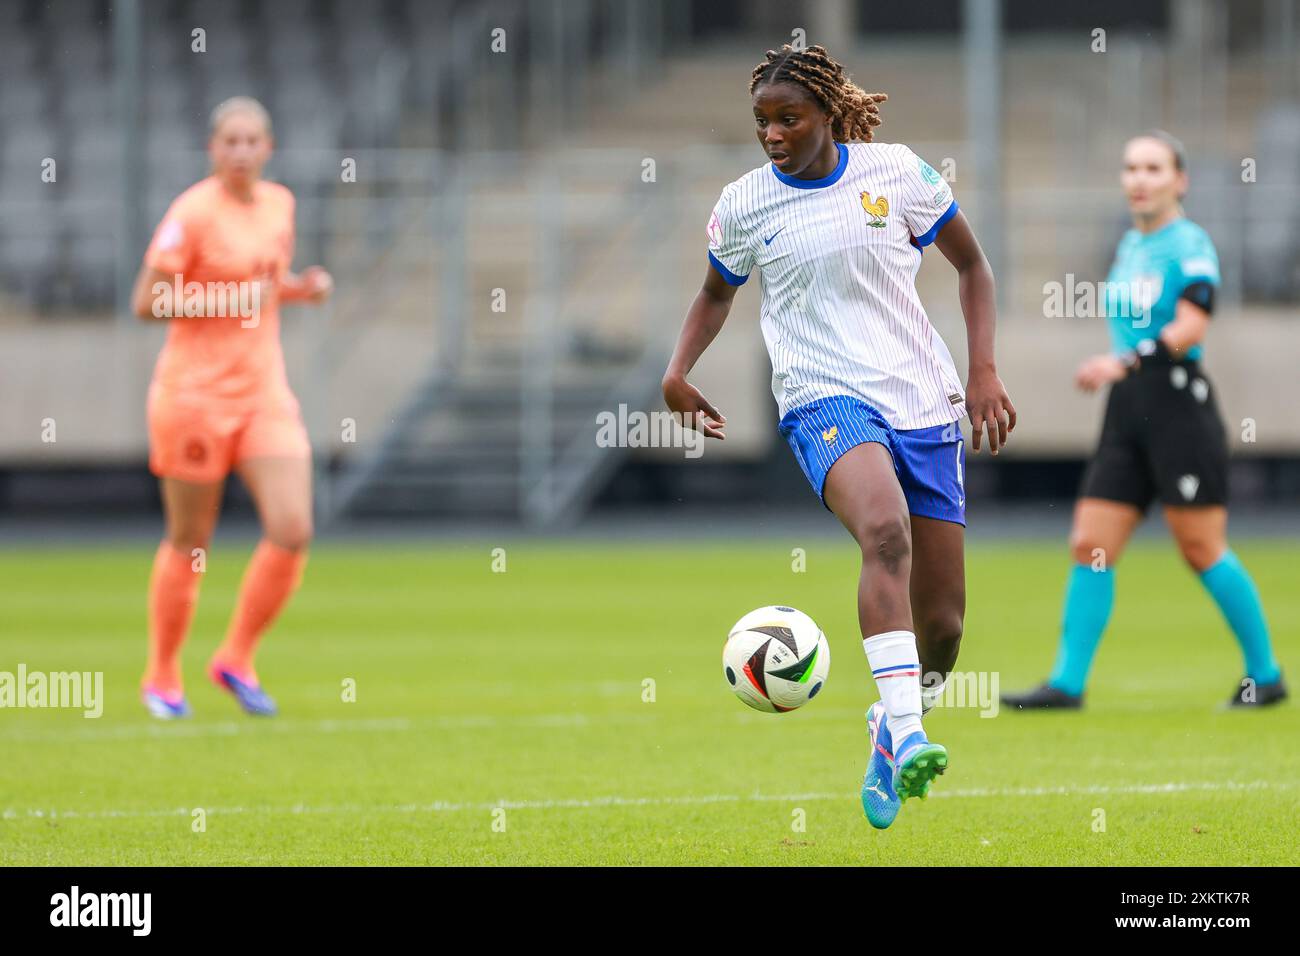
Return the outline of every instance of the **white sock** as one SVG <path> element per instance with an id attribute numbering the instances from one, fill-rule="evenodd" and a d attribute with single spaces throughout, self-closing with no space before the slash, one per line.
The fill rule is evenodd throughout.
<path id="1" fill-rule="evenodd" d="M 933 686 L 922 686 L 921 691 L 922 716 L 928 714 L 940 700 L 943 695 L 947 678 L 945 678 Z"/>
<path id="2" fill-rule="evenodd" d="M 914 632 L 898 630 L 878 634 L 864 639 L 864 647 L 889 723 L 890 733 L 896 749 L 911 734 L 921 730 L 922 700 L 919 660 Z"/>

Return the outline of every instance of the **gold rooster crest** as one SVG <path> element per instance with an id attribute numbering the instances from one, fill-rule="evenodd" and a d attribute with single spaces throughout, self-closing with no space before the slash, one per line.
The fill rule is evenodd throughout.
<path id="1" fill-rule="evenodd" d="M 872 218 L 868 225 L 872 227 L 880 228 L 886 226 L 885 218 L 889 211 L 889 204 L 887 198 L 882 195 L 872 202 L 869 192 L 864 191 L 860 194 L 863 208 Z"/>

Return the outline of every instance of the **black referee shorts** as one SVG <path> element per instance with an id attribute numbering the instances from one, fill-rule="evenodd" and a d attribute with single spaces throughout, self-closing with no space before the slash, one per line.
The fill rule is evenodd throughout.
<path id="1" fill-rule="evenodd" d="M 1228 455 L 1225 430 L 1212 385 L 1197 362 L 1183 360 L 1172 363 L 1143 359 L 1141 368 L 1111 386 L 1098 450 L 1087 468 L 1081 484 L 1080 496 L 1111 500 L 1134 505 L 1144 512 L 1157 496 L 1162 504 L 1175 506 L 1224 505 L 1227 501 Z"/>

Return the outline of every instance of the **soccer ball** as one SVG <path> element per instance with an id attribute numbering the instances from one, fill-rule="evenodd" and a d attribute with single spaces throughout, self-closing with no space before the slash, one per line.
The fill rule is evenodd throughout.
<path id="1" fill-rule="evenodd" d="M 810 617 L 792 607 L 770 606 L 757 609 L 742 617 L 731 630 L 723 651 L 724 674 L 732 690 L 741 701 L 758 710 L 768 713 L 784 713 L 802 706 L 818 694 L 826 680 L 830 664 L 830 649 L 825 635 Z"/>

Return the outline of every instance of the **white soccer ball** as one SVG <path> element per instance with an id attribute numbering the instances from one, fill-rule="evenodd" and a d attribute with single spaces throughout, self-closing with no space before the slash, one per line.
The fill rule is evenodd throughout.
<path id="1" fill-rule="evenodd" d="M 733 692 L 745 703 L 758 710 L 769 713 L 784 713 L 802 706 L 818 694 L 827 679 L 830 663 L 829 644 L 823 632 L 808 615 L 788 606 L 770 606 L 757 609 L 742 617 L 731 630 L 723 651 L 724 674 Z"/>

